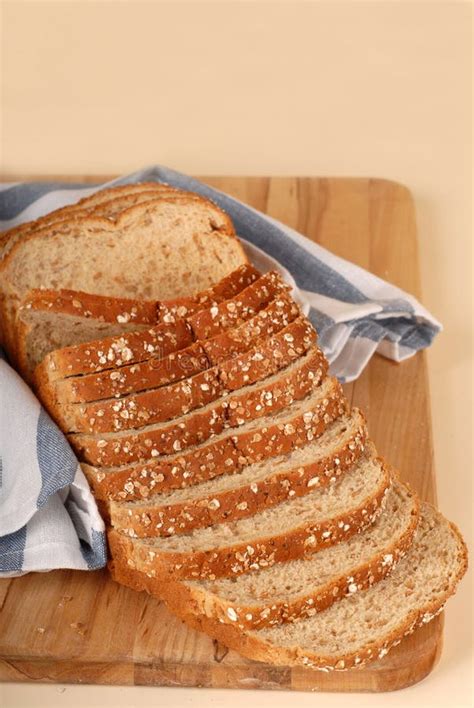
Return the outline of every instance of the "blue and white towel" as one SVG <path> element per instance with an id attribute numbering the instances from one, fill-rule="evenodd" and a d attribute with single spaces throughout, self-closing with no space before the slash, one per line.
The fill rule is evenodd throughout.
<path id="1" fill-rule="evenodd" d="M 187 176 L 157 165 L 102 185 L 91 186 L 50 183 L 1 185 L 0 190 L 0 231 L 35 218 L 90 194 L 106 186 L 145 181 L 158 181 L 198 193 L 212 199 L 230 215 L 240 237 L 244 240 L 252 261 L 263 270 L 277 266 L 294 287 L 294 293 L 318 331 L 320 344 L 331 364 L 331 372 L 345 382 L 357 378 L 375 351 L 399 363 L 430 344 L 442 326 L 413 296 L 333 254 L 288 227 L 229 196 Z M 7 575 L 58 568 L 92 569 L 102 567 L 106 561 L 104 527 L 87 483 L 65 438 L 41 407 L 31 392 L 4 360 L 0 360 L 0 574 Z"/>

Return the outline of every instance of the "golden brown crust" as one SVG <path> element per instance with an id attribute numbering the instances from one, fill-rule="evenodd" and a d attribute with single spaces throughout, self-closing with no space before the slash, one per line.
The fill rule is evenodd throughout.
<path id="1" fill-rule="evenodd" d="M 99 433 L 134 429 L 155 423 L 165 422 L 179 417 L 216 400 L 225 394 L 225 389 L 219 378 L 217 366 L 200 372 L 188 379 L 184 379 L 158 388 L 144 391 L 122 398 L 113 398 L 85 404 L 57 405 L 55 415 L 65 432 Z"/>
<path id="2" fill-rule="evenodd" d="M 265 423 L 249 432 L 229 429 L 224 436 L 190 449 L 184 449 L 182 438 L 177 438 L 174 445 L 174 453 L 169 456 L 155 456 L 143 463 L 120 467 L 113 471 L 82 465 L 97 498 L 114 501 L 127 501 L 147 499 L 164 491 L 186 487 L 211 479 L 220 474 L 233 474 L 249 464 L 280 455 L 304 446 L 322 434 L 329 424 L 348 412 L 348 404 L 339 385 L 334 380 L 334 386 L 327 396 L 303 413 L 299 412 L 279 423 L 269 424 Z"/>
<path id="3" fill-rule="evenodd" d="M 55 384 L 56 397 L 59 403 L 67 404 L 93 402 L 115 396 L 121 396 L 163 386 L 193 376 L 209 367 L 209 362 L 203 347 L 198 341 L 187 347 L 160 358 L 153 357 L 145 361 L 102 372 L 58 380 Z"/>
<path id="4" fill-rule="evenodd" d="M 404 557 L 412 542 L 419 518 L 419 500 L 412 494 L 412 509 L 407 526 L 397 538 L 390 541 L 383 550 L 376 554 L 367 562 L 355 566 L 347 573 L 336 577 L 320 586 L 315 577 L 313 587 L 308 587 L 303 594 L 296 597 L 287 596 L 285 600 L 273 597 L 265 602 L 256 600 L 251 604 L 247 605 L 232 603 L 198 584 L 184 581 L 164 583 L 160 578 L 152 577 L 130 568 L 127 563 L 127 558 L 116 555 L 109 565 L 113 578 L 120 583 L 137 590 L 143 590 L 165 601 L 172 612 L 181 618 L 187 615 L 205 616 L 218 622 L 229 624 L 241 630 L 262 628 L 286 623 L 299 618 L 309 617 L 328 608 L 334 603 L 341 600 L 356 586 L 358 591 L 366 589 L 380 581 L 392 571 L 400 559 Z"/>
<path id="5" fill-rule="evenodd" d="M 442 597 L 435 601 L 428 602 L 415 610 L 410 611 L 402 622 L 378 641 L 368 643 L 360 648 L 357 652 L 345 653 L 335 657 L 317 655 L 299 647 L 282 647 L 272 644 L 260 637 L 258 631 L 245 630 L 204 615 L 179 614 L 179 616 L 192 628 L 202 631 L 249 658 L 277 665 L 290 666 L 300 666 L 324 671 L 343 670 L 362 667 L 372 661 L 383 658 L 394 647 L 418 628 L 429 622 L 442 611 L 447 600 L 454 594 L 457 585 L 467 571 L 467 548 L 456 526 L 450 522 L 450 527 L 457 537 L 459 549 L 458 569 L 455 575 L 447 579 L 446 586 Z M 146 582 L 140 577 L 135 582 L 133 576 L 128 576 L 130 583 L 136 582 L 137 589 L 141 590 L 146 589 Z M 165 584 L 162 589 L 167 590 Z"/>
<path id="6" fill-rule="evenodd" d="M 263 508 L 269 508 L 289 499 L 310 494 L 315 488 L 322 488 L 334 482 L 353 466 L 364 452 L 368 429 L 364 425 L 357 428 L 349 439 L 324 458 L 278 472 L 278 467 L 275 472 L 257 482 L 249 481 L 232 489 L 204 495 L 187 502 L 163 505 L 158 498 L 147 503 L 143 501 L 139 506 L 113 502 L 109 504 L 111 526 L 135 539 L 174 535 L 226 521 L 232 521 L 252 516 Z M 252 463 L 231 446 L 232 458 L 226 450 L 213 461 L 219 474 L 232 474 Z M 294 449 L 295 442 L 291 439 L 285 452 Z M 281 437 L 286 441 L 293 437 L 282 432 Z M 206 467 L 209 463 L 204 455 Z M 277 449 L 272 456 L 280 453 Z M 226 469 L 230 461 L 230 470 Z"/>
<path id="7" fill-rule="evenodd" d="M 158 323 L 158 303 L 154 301 L 139 300 L 127 298 L 110 297 L 73 290 L 63 289 L 58 290 L 44 289 L 35 289 L 30 291 L 22 303 L 19 310 L 19 318 L 23 311 L 42 311 L 59 313 L 87 319 L 95 319 L 101 322 L 106 322 L 122 324 L 144 324 L 153 325 Z"/>
<path id="8" fill-rule="evenodd" d="M 156 429 L 151 426 L 135 433 L 122 435 L 106 434 L 102 436 L 83 434 L 69 434 L 69 440 L 79 458 L 91 465 L 109 467 L 147 460 L 151 457 L 174 453 L 179 440 L 180 450 L 202 443 L 219 434 L 226 428 L 236 428 L 246 422 L 276 413 L 296 402 L 300 401 L 320 384 L 327 371 L 327 362 L 320 350 L 314 348 L 303 365 L 272 382 L 264 382 L 242 392 L 237 391 L 211 405 L 203 410 L 196 410 L 182 418 Z M 339 400 L 343 398 L 342 387 L 333 379 L 333 392 L 330 397 Z"/>
<path id="9" fill-rule="evenodd" d="M 210 308 L 200 311 L 189 317 L 188 322 L 192 329 L 196 338 L 200 340 L 208 339 L 245 321 L 254 316 L 280 294 L 286 294 L 290 288 L 276 271 L 270 271 L 262 276 L 243 290 L 234 298 L 222 302 Z"/>
<path id="10" fill-rule="evenodd" d="M 153 356 L 164 356 L 190 345 L 193 341 L 192 333 L 184 320 L 178 320 L 172 324 L 163 323 L 144 331 L 130 332 L 95 341 L 64 348 L 50 353 L 37 368 L 35 372 L 35 378 L 44 383 L 65 377 L 106 370 L 128 364 L 140 362 Z"/>
<path id="11" fill-rule="evenodd" d="M 248 543 L 236 543 L 227 547 L 218 547 L 204 551 L 176 552 L 161 552 L 151 544 L 142 540 L 136 541 L 112 529 L 108 532 L 108 540 L 112 556 L 127 557 L 129 566 L 165 581 L 198 578 L 230 577 L 276 563 L 303 557 L 320 549 L 343 541 L 371 525 L 382 511 L 385 498 L 390 486 L 390 474 L 388 468 L 383 464 L 383 474 L 378 486 L 369 493 L 364 501 L 351 511 L 317 523 L 296 527 L 291 531 L 269 537 L 253 539 L 251 547 Z"/>
<path id="12" fill-rule="evenodd" d="M 310 322 L 304 318 L 298 318 L 271 338 L 258 342 L 246 353 L 203 371 L 189 378 L 158 388 L 147 390 L 118 399 L 114 398 L 83 404 L 63 404 L 57 401 L 55 416 L 66 432 L 98 433 L 133 429 L 154 423 L 163 422 L 182 415 L 213 401 L 226 394 L 227 390 L 234 390 L 264 379 L 278 372 L 308 351 L 316 339 L 316 334 Z M 44 394 L 45 384 L 38 388 L 40 399 Z M 135 333 L 121 337 L 125 341 L 130 340 Z M 102 360 L 107 358 L 102 350 Z M 135 351 L 128 345 L 129 352 Z"/>
<path id="13" fill-rule="evenodd" d="M 209 308 L 223 301 L 233 298 L 260 278 L 262 276 L 257 269 L 249 263 L 245 263 L 222 279 L 215 285 L 191 297 L 177 298 L 173 300 L 169 300 L 159 303 L 159 317 L 160 321 L 171 321 L 175 318 L 189 317 L 198 311 Z"/>
<path id="14" fill-rule="evenodd" d="M 120 366 L 139 362 L 155 356 L 165 356 L 172 351 L 158 345 L 153 340 L 154 329 L 143 332 L 130 333 L 64 348 L 50 353 L 40 366 L 48 370 L 51 381 L 67 377 L 95 373 Z M 239 292 L 242 286 L 246 291 L 248 287 L 244 287 L 248 281 L 258 282 L 258 272 L 251 266 L 244 265 L 231 273 L 215 286 L 196 295 L 196 301 L 210 311 L 213 306 L 208 306 L 209 297 L 225 297 L 229 293 Z M 174 305 L 171 300 L 169 303 L 160 303 L 158 307 L 158 317 L 161 321 L 160 326 L 172 332 L 174 324 L 177 328 L 185 328 L 188 332 L 185 347 L 196 339 L 188 322 L 193 319 L 174 315 Z M 109 355 L 110 348 L 116 347 L 118 339 L 127 352 L 122 361 L 117 356 Z"/>
<path id="15" fill-rule="evenodd" d="M 227 418 L 227 400 L 216 401 L 209 409 L 192 411 L 184 424 L 182 419 L 178 419 L 156 429 L 146 429 L 119 436 L 105 434 L 101 437 L 84 434 L 68 434 L 68 439 L 79 458 L 89 464 L 106 467 L 147 460 L 156 453 L 160 455 L 172 454 L 176 449 L 177 440 L 183 448 L 203 443 L 224 430 Z"/>
<path id="16" fill-rule="evenodd" d="M 285 327 L 269 338 L 262 338 L 258 345 L 243 353 L 222 362 L 218 365 L 220 378 L 226 389 L 233 391 L 268 377 L 274 374 L 287 366 L 307 352 L 317 341 L 316 332 L 309 320 L 302 316 L 291 322 Z"/>
<path id="17" fill-rule="evenodd" d="M 240 325 L 229 329 L 203 341 L 203 346 L 211 363 L 216 364 L 248 350 L 252 342 L 265 337 L 270 337 L 288 325 L 301 314 L 299 307 L 285 292 L 275 298 L 263 309 L 254 316 Z"/>

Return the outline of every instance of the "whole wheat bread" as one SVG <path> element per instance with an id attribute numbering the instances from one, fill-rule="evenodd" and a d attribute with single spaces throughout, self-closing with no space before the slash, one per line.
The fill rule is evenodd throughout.
<path id="1" fill-rule="evenodd" d="M 251 384 L 201 408 L 170 422 L 148 425 L 138 430 L 96 434 L 69 434 L 68 439 L 81 460 L 95 466 L 107 467 L 145 461 L 150 458 L 171 454 L 204 442 L 223 432 L 227 428 L 238 427 L 276 413 L 307 397 L 321 382 L 327 370 L 327 361 L 318 349 L 314 348 L 286 368 L 261 382 Z M 343 398 L 341 387 L 333 378 L 327 385 L 328 406 L 342 402 Z"/>
<path id="2" fill-rule="evenodd" d="M 120 501 L 138 499 L 148 499 L 167 490 L 184 488 L 213 478 L 221 474 L 234 474 L 247 465 L 290 452 L 295 449 L 306 445 L 321 435 L 332 422 L 348 412 L 348 406 L 337 380 L 328 378 L 305 398 L 266 418 L 258 418 L 235 428 L 228 428 L 203 443 L 185 447 L 182 436 L 177 435 L 170 454 L 162 455 L 153 455 L 154 448 L 148 451 L 149 459 L 141 462 L 112 467 L 95 467 L 83 463 L 82 467 L 97 499 Z M 358 444 L 365 442 L 365 434 L 358 435 Z"/>
<path id="3" fill-rule="evenodd" d="M 324 671 L 349 669 L 382 658 L 405 637 L 440 613 L 467 569 L 467 548 L 457 528 L 426 502 L 421 505 L 421 516 L 412 545 L 388 576 L 367 589 L 357 590 L 324 611 L 294 622 L 258 630 L 243 630 L 229 623 L 202 614 L 196 615 L 184 614 L 193 606 L 182 603 L 179 591 L 168 598 L 169 607 L 194 628 L 202 630 L 247 657 L 277 665 L 313 668 Z"/>
<path id="4" fill-rule="evenodd" d="M 49 352 L 76 344 L 96 340 L 131 331 L 138 331 L 154 324 L 174 322 L 177 317 L 183 317 L 232 297 L 248 286 L 259 277 L 258 271 L 249 264 L 244 264 L 225 277 L 214 286 L 193 296 L 166 301 L 144 300 L 111 297 L 72 290 L 31 290 L 20 305 L 15 322 L 17 344 L 15 352 L 18 368 L 27 380 L 31 379 L 35 368 Z"/>
<path id="5" fill-rule="evenodd" d="M 185 534 L 139 541 L 115 530 L 109 531 L 108 538 L 112 556 L 126 554 L 130 567 L 148 573 L 165 581 L 174 579 L 227 577 L 304 556 L 347 539 L 372 524 L 382 511 L 390 485 L 390 472 L 369 446 L 367 455 L 335 484 L 321 489 L 317 487 L 308 495 L 294 498 L 258 512 L 251 517 L 191 531 Z M 254 488 L 258 494 L 258 483 Z"/>
<path id="6" fill-rule="evenodd" d="M 9 239 L 3 253 L 0 286 L 3 341 L 13 350 L 15 320 L 18 307 L 29 290 L 42 287 L 53 289 L 71 289 L 111 296 L 145 299 L 169 299 L 185 296 L 209 287 L 247 260 L 228 217 L 211 202 L 190 196 L 186 199 L 159 198 L 129 207 L 113 220 L 98 216 L 79 216 L 66 221 L 36 229 L 16 240 Z M 134 254 L 134 267 L 130 269 L 130 254 Z"/>
<path id="7" fill-rule="evenodd" d="M 151 423 L 162 422 L 177 417 L 217 399 L 230 390 L 235 390 L 273 375 L 307 352 L 315 342 L 316 334 L 310 322 L 301 316 L 271 337 L 261 341 L 245 353 L 198 373 L 191 377 L 165 386 L 127 395 L 120 398 L 115 397 L 94 402 L 81 404 L 60 403 L 55 397 L 55 391 L 48 380 L 38 380 L 37 388 L 39 396 L 66 432 L 107 432 L 138 428 Z M 101 358 L 106 359 L 105 352 Z"/>
<path id="8" fill-rule="evenodd" d="M 125 557 L 114 556 L 112 571 L 117 581 L 136 589 L 143 589 L 173 605 L 173 598 L 180 598 L 176 613 L 202 615 L 219 622 L 229 623 L 241 629 L 257 629 L 289 622 L 299 618 L 310 617 L 347 596 L 371 586 L 390 573 L 412 543 L 419 517 L 419 501 L 407 486 L 396 482 L 387 496 L 386 508 L 371 526 L 342 543 L 321 550 L 308 557 L 274 565 L 234 577 L 211 580 L 184 580 L 177 583 L 163 583 L 161 579 L 131 570 Z"/>
<path id="9" fill-rule="evenodd" d="M 109 503 L 110 523 L 119 531 L 127 531 L 131 536 L 143 538 L 180 533 L 226 521 L 249 517 L 256 513 L 264 506 L 268 508 L 288 499 L 304 496 L 317 487 L 322 487 L 336 482 L 338 478 L 351 468 L 364 451 L 367 438 L 366 426 L 360 411 L 354 409 L 350 415 L 344 416 L 331 425 L 317 438 L 301 447 L 294 444 L 291 423 L 283 427 L 282 436 L 288 440 L 290 451 L 278 455 L 278 450 L 272 450 L 272 457 L 268 460 L 252 463 L 235 443 L 238 468 L 225 449 L 214 478 L 191 487 L 155 495 L 150 501 L 114 502 Z M 205 455 L 200 462 L 207 469 L 211 461 Z M 259 433 L 253 436 L 261 438 L 263 434 Z M 257 484 L 258 492 L 253 492 Z M 229 466 L 232 473 L 227 472 Z"/>

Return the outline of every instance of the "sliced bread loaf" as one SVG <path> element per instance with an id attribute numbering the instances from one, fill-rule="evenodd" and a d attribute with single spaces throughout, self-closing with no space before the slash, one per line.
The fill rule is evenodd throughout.
<path id="1" fill-rule="evenodd" d="M 133 537 L 145 538 L 157 536 L 167 536 L 223 522 L 249 517 L 263 508 L 269 508 L 287 499 L 304 496 L 316 487 L 323 487 L 334 482 L 352 466 L 363 453 L 367 439 L 367 429 L 360 411 L 354 409 L 351 414 L 339 419 L 317 438 L 302 447 L 294 446 L 291 424 L 283 425 L 280 434 L 286 444 L 284 454 L 279 454 L 278 445 L 271 457 L 263 462 L 251 462 L 239 448 L 237 439 L 234 443 L 238 454 L 237 463 L 241 465 L 240 471 L 227 474 L 228 461 L 233 468 L 233 460 L 224 453 L 224 457 L 214 479 L 183 489 L 157 495 L 151 501 L 113 502 L 109 504 L 110 522 L 114 528 Z M 203 456 L 202 467 L 207 468 L 207 457 Z M 261 440 L 265 431 L 253 435 Z"/>
<path id="2" fill-rule="evenodd" d="M 193 344 L 194 337 L 185 320 L 179 319 L 171 324 L 164 323 L 142 331 L 136 331 L 79 344 L 52 351 L 46 356 L 35 370 L 35 383 L 38 389 L 43 388 L 49 391 L 54 380 L 110 369 L 147 360 L 152 356 L 160 358 Z M 54 390 L 49 393 L 55 401 Z"/>
<path id="3" fill-rule="evenodd" d="M 116 433 L 86 434 L 71 434 L 67 437 L 79 458 L 89 464 L 104 467 L 114 466 L 146 460 L 151 457 L 170 454 L 204 442 L 221 433 L 226 428 L 232 428 L 277 412 L 306 397 L 320 384 L 327 370 L 327 361 L 318 348 L 312 349 L 280 372 L 260 382 L 249 385 L 201 408 L 170 422 L 148 425 L 135 432 L 124 431 Z M 338 383 L 333 380 L 328 385 L 329 399 L 341 401 L 344 397 Z"/>
<path id="4" fill-rule="evenodd" d="M 48 382 L 38 380 L 38 392 L 41 399 L 45 401 L 64 431 L 97 433 L 139 428 L 151 423 L 162 422 L 183 415 L 220 397 L 230 390 L 235 390 L 273 375 L 307 352 L 315 342 L 316 333 L 308 319 L 300 317 L 272 337 L 263 340 L 244 354 L 201 372 L 189 378 L 161 387 L 127 395 L 120 398 L 111 398 L 89 403 L 79 404 L 60 403 L 55 397 L 55 391 Z"/>
<path id="5" fill-rule="evenodd" d="M 398 562 L 406 553 L 413 539 L 419 516 L 419 501 L 406 485 L 395 481 L 388 495 L 385 510 L 371 526 L 342 543 L 321 550 L 308 557 L 274 565 L 234 577 L 211 580 L 184 580 L 177 583 L 163 583 L 161 579 L 131 570 L 125 557 L 114 556 L 111 569 L 116 581 L 136 589 L 145 589 L 151 594 L 166 600 L 178 615 L 202 615 L 221 623 L 231 624 L 241 629 L 257 629 L 289 622 L 299 618 L 311 617 L 347 596 L 372 586 L 390 573 Z"/>
<path id="6" fill-rule="evenodd" d="M 321 386 L 315 388 L 306 398 L 291 405 L 274 415 L 248 422 L 240 427 L 227 429 L 201 444 L 186 447 L 181 436 L 176 438 L 171 455 L 153 455 L 154 449 L 148 451 L 149 459 L 143 462 L 113 467 L 94 467 L 85 464 L 81 465 L 97 499 L 121 501 L 136 499 L 148 499 L 167 490 L 188 487 L 224 474 L 234 474 L 247 465 L 282 454 L 306 445 L 322 434 L 333 421 L 348 412 L 348 404 L 342 393 L 340 386 L 336 379 L 326 379 Z"/>
<path id="7" fill-rule="evenodd" d="M 132 539 L 113 529 L 108 536 L 112 559 L 117 551 L 120 557 L 127 556 L 130 567 L 148 573 L 165 581 L 175 579 L 228 577 L 284 561 L 299 558 L 348 538 L 372 524 L 381 512 L 390 486 L 390 475 L 388 469 L 379 458 L 373 456 L 375 450 L 369 448 L 367 455 L 335 484 L 321 488 L 317 487 L 309 494 L 258 512 L 251 517 L 192 531 L 185 534 L 145 540 Z"/>
<path id="8" fill-rule="evenodd" d="M 178 590 L 167 599 L 170 609 L 178 614 L 191 626 L 206 632 L 229 647 L 250 658 L 276 665 L 308 667 L 325 671 L 354 668 L 384 657 L 389 651 L 417 628 L 431 621 L 443 608 L 467 569 L 467 548 L 457 528 L 427 503 L 422 503 L 420 519 L 413 542 L 405 555 L 386 578 L 366 589 L 357 589 L 324 611 L 294 622 L 259 630 L 241 629 L 233 624 L 201 614 L 183 614 L 194 606 L 188 605 Z M 138 580 L 138 587 L 145 585 Z"/>
<path id="9" fill-rule="evenodd" d="M 101 339 L 125 332 L 136 331 L 162 322 L 171 324 L 178 317 L 184 317 L 236 295 L 259 277 L 258 271 L 249 264 L 245 264 L 224 278 L 216 285 L 193 296 L 166 301 L 144 300 L 110 297 L 71 290 L 31 290 L 20 305 L 15 322 L 16 342 L 15 357 L 20 371 L 29 381 L 35 368 L 49 352 L 76 344 Z"/>
<path id="10" fill-rule="evenodd" d="M 197 342 L 183 350 L 171 353 L 166 357 L 153 357 L 143 362 L 123 366 L 118 370 L 112 370 L 62 379 L 55 382 L 55 394 L 59 404 L 67 403 L 90 402 L 155 388 L 190 376 L 247 350 L 259 340 L 276 333 L 285 327 L 299 315 L 299 308 L 286 295 L 272 301 L 269 305 L 248 321 L 208 340 Z"/>
<path id="11" fill-rule="evenodd" d="M 23 238 L 9 238 L 3 250 L 3 259 L 0 265 L 0 303 L 3 341 L 14 359 L 15 325 L 18 308 L 29 290 L 43 287 L 51 289 L 71 289 L 111 296 L 139 299 L 169 299 L 186 296 L 209 287 L 248 260 L 227 215 L 212 203 L 201 198 L 190 196 L 186 198 L 159 197 L 128 208 L 113 219 L 95 215 L 79 216 L 26 233 Z M 129 268 L 131 253 L 135 267 Z"/>

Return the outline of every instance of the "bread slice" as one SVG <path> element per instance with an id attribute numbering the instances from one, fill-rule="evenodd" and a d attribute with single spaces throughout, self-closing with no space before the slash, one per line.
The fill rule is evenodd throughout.
<path id="1" fill-rule="evenodd" d="M 300 314 L 298 306 L 285 295 L 274 300 L 265 308 L 248 321 L 208 340 L 197 342 L 183 350 L 172 353 L 166 357 L 153 357 L 143 362 L 122 366 L 118 371 L 114 369 L 96 373 L 66 378 L 55 382 L 55 395 L 59 404 L 91 402 L 154 388 L 189 377 L 212 366 L 247 350 L 261 338 L 271 336 L 285 327 Z"/>
<path id="2" fill-rule="evenodd" d="M 261 382 L 249 385 L 214 402 L 170 422 L 148 425 L 134 432 L 124 431 L 116 433 L 88 434 L 69 434 L 68 439 L 80 459 L 92 465 L 107 467 L 142 461 L 161 455 L 167 455 L 207 441 L 227 428 L 237 427 L 265 416 L 275 414 L 310 394 L 321 382 L 327 370 L 327 361 L 318 348 L 311 348 L 309 352 L 279 372 Z M 332 379 L 328 389 L 333 392 L 328 398 L 332 400 L 343 400 L 342 388 Z"/>
<path id="3" fill-rule="evenodd" d="M 408 551 L 386 578 L 366 589 L 356 590 L 324 611 L 294 622 L 258 630 L 242 629 L 216 618 L 211 619 L 202 614 L 196 615 L 184 614 L 187 609 L 193 611 L 193 606 L 182 602 L 179 592 L 168 600 L 170 609 L 178 614 L 192 627 L 206 632 L 229 647 L 249 658 L 284 666 L 301 666 L 325 671 L 350 669 L 384 657 L 389 651 L 417 628 L 428 623 L 441 612 L 467 570 L 467 548 L 456 526 L 448 521 L 428 503 L 422 503 L 420 518 L 413 542 Z"/>
<path id="4" fill-rule="evenodd" d="M 25 304 L 25 308 L 32 304 L 30 309 L 20 309 L 15 324 L 15 347 L 9 349 L 18 370 L 27 381 L 32 381 L 35 369 L 48 353 L 67 347 L 95 340 L 100 340 L 112 337 L 125 335 L 129 332 L 137 332 L 150 328 L 146 323 L 148 305 L 155 305 L 154 310 L 156 312 L 156 303 L 146 302 L 134 304 L 125 309 L 125 302 L 135 302 L 116 298 L 109 308 L 109 317 L 102 316 L 96 317 L 87 315 L 61 312 L 58 306 L 53 309 L 35 307 L 41 300 L 46 305 L 48 295 L 40 295 L 41 291 L 33 291 L 39 295 L 32 295 L 35 299 L 34 305 L 29 299 Z M 74 291 L 61 291 L 69 300 L 69 293 L 74 294 L 70 301 L 71 307 L 80 306 L 87 300 L 82 293 L 78 294 Z M 118 310 L 115 321 L 111 320 L 111 308 Z M 150 308 L 150 323 L 153 321 Z M 65 297 L 61 295 L 61 301 L 65 302 Z"/>
<path id="5" fill-rule="evenodd" d="M 180 437 L 176 438 L 171 454 L 153 456 L 153 449 L 148 451 L 149 459 L 142 462 L 112 467 L 94 467 L 83 463 L 83 469 L 97 499 L 118 501 L 148 499 L 167 490 L 183 488 L 206 481 L 222 474 L 234 474 L 247 465 L 279 455 L 285 454 L 298 447 L 304 446 L 323 433 L 330 424 L 348 411 L 348 404 L 336 379 L 327 379 L 320 386 L 315 388 L 309 396 L 274 415 L 248 422 L 241 427 L 227 429 L 201 444 L 186 447 Z"/>
<path id="6" fill-rule="evenodd" d="M 349 538 L 373 523 L 382 510 L 390 485 L 390 471 L 379 458 L 374 458 L 374 449 L 369 449 L 367 455 L 335 484 L 315 490 L 303 497 L 291 499 L 268 509 L 261 510 L 251 517 L 192 531 L 185 534 L 145 540 L 132 539 L 112 529 L 108 536 L 112 559 L 117 551 L 119 557 L 127 556 L 130 567 L 167 581 L 175 579 L 227 577 L 301 557 Z"/>
<path id="7" fill-rule="evenodd" d="M 49 213 L 34 221 L 24 223 L 0 235 L 0 263 L 20 239 L 39 231 L 43 232 L 50 227 L 56 229 L 60 226 L 80 218 L 93 217 L 103 217 L 110 221 L 115 220 L 122 212 L 131 207 L 146 202 L 159 199 L 165 199 L 175 202 L 182 200 L 209 201 L 199 195 L 174 188 L 160 186 L 159 190 L 155 188 L 138 189 L 134 193 L 105 196 L 108 189 L 98 193 L 102 198 L 100 202 L 89 206 L 80 203 L 69 205 Z"/>
<path id="8" fill-rule="evenodd" d="M 241 470 L 230 475 L 226 473 L 226 457 L 215 478 L 191 487 L 157 495 L 151 501 L 112 502 L 108 505 L 111 523 L 114 528 L 133 537 L 145 538 L 157 536 L 167 536 L 228 521 L 249 517 L 264 508 L 269 508 L 288 499 L 304 496 L 316 487 L 323 487 L 334 482 L 352 466 L 363 453 L 367 439 L 367 429 L 361 413 L 355 408 L 350 415 L 343 416 L 331 425 L 317 438 L 301 447 L 294 445 L 291 424 L 283 425 L 280 434 L 283 439 L 284 454 L 279 454 L 278 446 L 269 459 L 252 463 L 239 448 L 237 440 L 235 444 Z M 257 437 L 261 439 L 266 433 L 258 433 Z M 204 456 L 204 466 L 207 460 Z"/>
<path id="9" fill-rule="evenodd" d="M 189 378 L 162 387 L 131 394 L 120 398 L 111 398 L 84 404 L 63 404 L 55 400 L 53 391 L 47 382 L 38 381 L 38 391 L 40 399 L 45 401 L 64 431 L 69 432 L 107 432 L 138 428 L 144 425 L 176 418 L 219 398 L 227 392 L 264 379 L 285 367 L 308 351 L 315 342 L 316 334 L 309 320 L 301 316 L 272 337 L 262 341 L 247 353 L 201 372 Z"/>
<path id="10" fill-rule="evenodd" d="M 102 216 L 112 221 L 118 214 L 131 206 L 155 198 L 172 197 L 174 201 L 184 199 L 201 199 L 196 195 L 152 183 L 147 186 L 132 185 L 135 189 L 116 190 L 112 189 L 104 190 L 89 197 L 92 201 L 90 207 L 84 203 L 69 205 L 48 214 L 35 221 L 25 223 L 6 232 L 0 236 L 0 263 L 14 246 L 28 235 L 38 231 L 42 233 L 49 227 L 54 227 L 78 217 L 97 216 Z M 0 332 L 1 341 L 8 352 L 12 361 L 23 375 L 29 375 L 25 370 L 25 356 L 17 362 L 18 355 L 16 351 L 17 341 L 21 336 L 25 326 L 20 323 L 20 332 L 16 332 L 15 322 L 21 302 L 16 297 L 6 296 L 0 291 L 0 306 L 2 326 Z"/>
<path id="11" fill-rule="evenodd" d="M 139 590 L 143 589 L 162 599 L 180 616 L 192 614 L 205 616 L 217 622 L 231 624 L 240 629 L 257 629 L 294 621 L 298 618 L 311 617 L 347 596 L 370 587 L 388 575 L 404 555 L 412 542 L 419 518 L 419 501 L 406 485 L 395 481 L 388 495 L 385 510 L 371 526 L 342 543 L 324 549 L 305 558 L 277 564 L 235 577 L 212 580 L 185 580 L 178 582 L 163 583 L 160 579 L 130 569 L 125 558 L 114 557 L 111 569 L 115 581 Z"/>
<path id="12" fill-rule="evenodd" d="M 64 220 L 67 216 L 80 215 L 86 215 L 104 203 L 123 196 L 154 190 L 157 197 L 169 192 L 169 187 L 156 183 L 144 183 L 140 184 L 125 185 L 102 190 L 82 199 L 77 202 L 52 211 L 32 221 L 25 222 L 0 233 L 0 261 L 20 238 L 36 229 Z"/>
<path id="13" fill-rule="evenodd" d="M 210 286 L 247 261 L 228 216 L 210 202 L 190 197 L 187 201 L 159 198 L 125 209 L 114 222 L 102 217 L 82 217 L 32 232 L 16 243 L 4 259 L 0 268 L 2 275 L 2 292 L 21 298 L 30 290 L 38 287 L 75 289 L 111 296 L 145 299 L 169 299 L 193 294 Z M 129 266 L 133 256 L 133 269 Z"/>
<path id="14" fill-rule="evenodd" d="M 138 363 L 153 356 L 162 357 L 186 347 L 193 343 L 194 339 L 192 332 L 184 320 L 178 320 L 169 324 L 163 323 L 145 330 L 132 332 L 74 345 L 50 352 L 35 370 L 35 383 L 38 388 L 50 388 L 54 381 L 70 376 L 74 376 L 111 369 L 130 364 Z"/>
<path id="15" fill-rule="evenodd" d="M 100 208 L 103 204 L 121 197 L 154 191 L 156 195 L 183 193 L 181 191 L 163 184 L 151 182 L 126 185 L 120 185 L 102 190 L 80 200 L 76 203 L 59 208 L 35 220 L 18 225 L 0 234 L 0 247 L 1 251 L 8 244 L 9 249 L 13 244 L 12 239 L 16 239 L 34 230 L 62 220 L 66 217 L 79 214 L 87 214 L 92 210 Z"/>
<path id="16" fill-rule="evenodd" d="M 132 333 L 126 341 L 121 338 L 118 344 L 114 339 L 98 340 L 52 352 L 50 356 L 43 361 L 36 377 L 41 386 L 53 380 L 112 369 L 127 364 L 133 364 L 153 357 L 161 357 L 171 353 L 157 346 L 148 332 L 136 335 Z M 287 287 L 276 272 L 271 272 L 257 278 L 255 269 L 244 264 L 226 277 L 217 285 L 195 296 L 195 300 L 199 306 L 204 305 L 210 313 L 215 306 L 215 301 L 209 307 L 209 298 L 225 297 L 231 291 L 237 290 L 237 294 L 226 302 L 231 311 L 226 321 L 229 327 L 237 325 L 246 318 L 251 317 L 259 307 L 264 308 L 271 298 L 270 293 L 286 293 Z M 182 328 L 185 322 L 190 334 L 188 343 L 198 338 L 192 328 L 192 318 L 186 318 L 187 306 L 183 308 L 183 298 L 169 303 L 162 303 L 158 306 L 160 322 L 164 325 L 175 325 Z M 127 348 L 127 358 L 113 356 L 113 351 L 118 345 L 120 349 Z M 175 318 L 175 309 L 179 316 Z M 250 285 L 245 284 L 250 280 Z"/>
<path id="17" fill-rule="evenodd" d="M 77 217 L 32 231 L 5 248 L 0 268 L 0 300 L 3 338 L 9 348 L 15 342 L 14 325 L 19 305 L 29 290 L 37 288 L 80 290 L 104 295 L 140 299 L 169 299 L 186 296 L 209 287 L 247 260 L 229 217 L 211 202 L 191 195 L 185 199 L 159 197 L 128 208 L 113 219 L 91 215 Z M 130 268 L 130 259 L 133 255 L 134 268 Z"/>
<path id="18" fill-rule="evenodd" d="M 261 276 L 251 264 L 244 264 L 210 288 L 195 295 L 168 301 L 140 300 L 125 298 L 115 298 L 73 290 L 31 290 L 21 304 L 15 322 L 17 344 L 15 354 L 20 372 L 30 381 L 35 368 L 50 351 L 81 343 L 96 340 L 131 331 L 138 331 L 162 322 L 171 323 L 178 317 L 183 317 L 233 297 Z M 292 303 L 292 310 L 297 307 Z"/>

